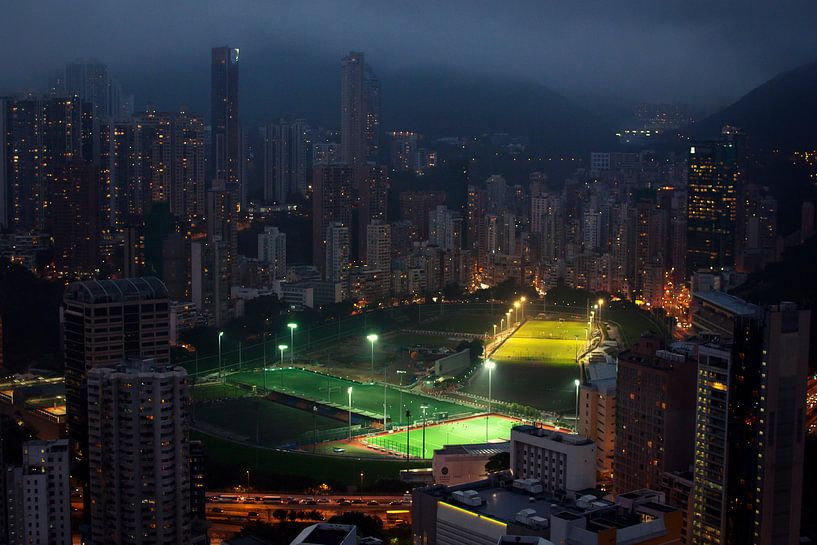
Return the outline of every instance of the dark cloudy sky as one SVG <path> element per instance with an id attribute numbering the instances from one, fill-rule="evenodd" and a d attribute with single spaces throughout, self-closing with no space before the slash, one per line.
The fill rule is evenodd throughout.
<path id="1" fill-rule="evenodd" d="M 566 95 L 583 99 L 681 101 L 710 108 L 730 102 L 777 73 L 817 59 L 817 3 L 813 0 L 495 0 L 381 1 L 331 0 L 3 0 L 2 11 L 0 93 L 37 87 L 65 61 L 82 56 L 94 56 L 127 74 L 125 80 L 153 81 L 154 76 L 206 77 L 209 47 L 226 43 L 242 48 L 244 74 L 263 65 L 278 65 L 282 58 L 305 69 L 324 70 L 349 49 L 364 50 L 371 64 L 382 74 L 432 66 L 537 81 Z M 173 87 L 173 80 L 162 79 L 165 88 Z M 287 79 L 285 69 L 274 77 Z"/>

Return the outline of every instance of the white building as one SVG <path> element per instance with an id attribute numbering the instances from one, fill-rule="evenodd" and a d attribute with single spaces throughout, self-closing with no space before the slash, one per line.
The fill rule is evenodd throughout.
<path id="1" fill-rule="evenodd" d="M 69 448 L 67 439 L 53 441 L 30 441 L 23 444 L 23 467 L 9 467 L 6 472 L 6 496 L 8 523 L 8 545 L 71 545 L 71 537 L 69 475 Z"/>
<path id="2" fill-rule="evenodd" d="M 277 227 L 265 227 L 264 233 L 257 235 L 258 253 L 258 257 L 259 261 L 269 263 L 273 278 L 283 278 L 287 272 L 286 241 L 286 235 L 279 231 Z"/>
<path id="3" fill-rule="evenodd" d="M 348 289 L 350 258 L 350 235 L 349 228 L 338 222 L 332 222 L 327 226 L 326 239 L 326 280 L 337 283 L 343 284 L 344 290 Z"/>
<path id="4" fill-rule="evenodd" d="M 586 366 L 587 380 L 580 387 L 578 432 L 594 442 L 596 447 L 596 468 L 598 481 L 608 481 L 612 479 L 613 459 L 615 448 L 616 414 L 616 385 L 617 367 L 615 363 L 592 363 Z"/>
<path id="5" fill-rule="evenodd" d="M 368 268 L 372 270 L 380 270 L 389 275 L 391 268 L 391 225 L 380 220 L 375 220 L 367 226 L 366 237 L 367 235 L 366 248 L 366 263 Z"/>
<path id="6" fill-rule="evenodd" d="M 181 367 L 157 367 L 152 360 L 132 360 L 118 366 L 93 368 L 88 374 L 88 402 L 91 526 L 92 540 L 95 545 L 132 544 L 168 544 L 189 545 L 191 541 L 189 436 L 189 397 L 187 372 Z"/>
<path id="7" fill-rule="evenodd" d="M 540 481 L 544 490 L 550 492 L 562 491 L 568 494 L 595 487 L 596 481 L 596 461 L 595 444 L 584 436 L 571 434 L 541 427 L 523 425 L 512 428 L 511 437 L 511 469 L 516 479 L 535 479 Z"/>
<path id="8" fill-rule="evenodd" d="M 508 453 L 510 449 L 509 441 L 501 443 L 490 443 L 466 445 L 447 445 L 443 448 L 435 450 L 432 459 L 433 477 L 435 483 L 450 486 L 481 480 L 487 477 L 486 465 L 492 457 L 503 452 Z"/>
<path id="9" fill-rule="evenodd" d="M 358 545 L 356 527 L 353 525 L 346 525 L 321 523 L 306 527 L 291 543 L 291 545 Z"/>

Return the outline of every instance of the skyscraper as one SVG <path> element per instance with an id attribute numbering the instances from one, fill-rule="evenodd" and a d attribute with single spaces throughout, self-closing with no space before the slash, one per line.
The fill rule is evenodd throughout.
<path id="1" fill-rule="evenodd" d="M 695 387 L 696 365 L 684 355 L 665 350 L 660 339 L 652 336 L 645 336 L 638 340 L 630 350 L 621 354 L 618 364 L 615 451 L 613 465 L 616 490 L 620 492 L 642 488 L 659 489 L 665 471 L 686 471 L 692 463 L 695 416 Z"/>
<path id="2" fill-rule="evenodd" d="M 385 272 L 389 272 L 391 268 L 391 225 L 380 220 L 375 220 L 367 226 L 366 263 L 367 267 L 372 270 L 379 270 Z"/>
<path id="3" fill-rule="evenodd" d="M 258 249 L 258 260 L 269 264 L 271 275 L 275 278 L 283 278 L 287 272 L 286 245 L 286 235 L 277 228 L 268 226 L 264 228 L 264 233 L 258 235 L 257 239 Z"/>
<path id="4" fill-rule="evenodd" d="M 69 488 L 69 445 L 66 439 L 52 441 L 29 441 L 23 444 L 22 465 L 18 467 L 2 468 L 6 473 L 6 487 L 1 491 L 5 496 L 8 516 L 7 523 L 8 545 L 71 545 L 71 506 Z M 3 535 L 0 540 L 7 536 Z"/>
<path id="5" fill-rule="evenodd" d="M 380 84 L 370 67 L 365 63 L 364 54 L 360 52 L 351 52 L 342 58 L 341 103 L 341 144 L 343 161 L 352 168 L 355 188 L 362 182 L 366 175 L 365 168 L 367 162 L 377 160 L 379 145 L 380 101 Z"/>
<path id="6" fill-rule="evenodd" d="M 170 362 L 169 336 L 169 301 L 167 291 L 163 283 L 157 279 L 148 277 L 116 280 L 91 280 L 68 285 L 63 299 L 62 320 L 65 372 L 68 435 L 76 457 L 82 462 L 79 477 L 87 480 L 88 421 L 87 416 L 87 372 L 96 367 L 118 363 L 129 357 L 153 358 L 159 364 Z"/>
<path id="7" fill-rule="evenodd" d="M 116 366 L 96 367 L 88 372 L 88 403 L 91 521 L 92 540 L 95 545 L 146 544 L 170 544 L 189 545 L 191 539 L 189 423 L 190 398 L 187 375 L 183 368 L 158 365 L 152 360 L 133 359 Z"/>
<path id="8" fill-rule="evenodd" d="M 388 220 L 388 192 L 390 185 L 389 168 L 381 166 L 369 166 L 367 170 L 368 174 L 359 187 L 358 195 L 357 222 L 358 226 L 357 239 L 357 258 L 361 261 L 366 260 L 368 239 L 367 234 L 368 227 L 372 222 L 379 221 L 384 222 Z"/>
<path id="9" fill-rule="evenodd" d="M 212 48 L 211 77 L 211 154 L 212 160 L 211 183 L 218 179 L 225 189 L 231 193 L 236 203 L 244 203 L 242 181 L 240 177 L 241 165 L 241 134 L 239 116 L 239 49 L 226 47 Z"/>
<path id="10" fill-rule="evenodd" d="M 341 289 L 345 297 L 348 289 L 350 253 L 350 237 L 349 228 L 341 223 L 337 222 L 331 222 L 327 227 L 327 231 L 325 237 L 326 242 L 325 279 L 333 283 L 339 283 L 343 286 Z"/>
<path id="11" fill-rule="evenodd" d="M 690 146 L 688 158 L 687 233 L 687 267 L 690 272 L 703 268 L 710 269 L 734 265 L 735 233 L 737 210 L 737 197 L 741 181 L 744 175 L 743 147 L 741 135 L 733 130 L 725 128 L 723 138 L 715 141 L 700 142 Z"/>
<path id="12" fill-rule="evenodd" d="M 269 203 L 287 204 L 291 195 L 299 194 L 305 195 L 307 191 L 307 146 L 306 125 L 304 119 L 282 119 L 266 126 L 265 133 L 264 155 L 265 159 L 264 182 L 264 201 Z"/>
<path id="13" fill-rule="evenodd" d="M 720 307 L 720 317 L 726 317 L 733 323 L 732 334 L 708 333 L 710 341 L 698 347 L 697 421 L 696 426 L 692 512 L 692 539 L 696 545 L 727 543 L 731 545 L 793 545 L 799 542 L 803 483 L 806 379 L 808 368 L 810 313 L 789 302 L 762 309 L 728 296 L 708 297 L 709 305 Z"/>
<path id="14" fill-rule="evenodd" d="M 313 227 L 312 232 L 313 254 L 313 262 L 327 278 L 329 272 L 326 268 L 327 240 L 328 227 L 332 223 L 337 223 L 351 230 L 352 210 L 352 188 L 351 169 L 344 165 L 329 165 L 319 165 L 314 168 L 313 185 Z"/>
<path id="15" fill-rule="evenodd" d="M 76 160 L 64 165 L 56 174 L 53 180 L 51 215 L 52 236 L 57 270 L 64 273 L 86 277 L 93 275 L 98 266 L 99 230 L 98 220 L 97 169 L 93 164 Z"/>

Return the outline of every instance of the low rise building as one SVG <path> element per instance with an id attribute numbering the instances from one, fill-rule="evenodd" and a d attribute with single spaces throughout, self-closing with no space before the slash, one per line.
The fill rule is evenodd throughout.
<path id="1" fill-rule="evenodd" d="M 502 453 L 510 453 L 510 441 L 501 443 L 488 443 L 464 445 L 448 445 L 441 449 L 435 450 L 432 460 L 434 483 L 451 486 L 467 482 L 471 482 L 483 479 L 487 477 L 486 465 L 492 457 Z"/>
<path id="2" fill-rule="evenodd" d="M 595 487 L 596 481 L 596 448 L 594 443 L 584 436 L 567 433 L 536 425 L 522 425 L 513 427 L 511 433 L 511 469 L 516 479 L 535 479 L 540 481 L 544 490 L 551 493 L 572 494 L 582 490 Z"/>

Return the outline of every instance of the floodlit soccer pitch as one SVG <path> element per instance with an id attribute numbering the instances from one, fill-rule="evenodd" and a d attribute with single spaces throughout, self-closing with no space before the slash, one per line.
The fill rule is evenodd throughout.
<path id="1" fill-rule="evenodd" d="M 228 382 L 254 386 L 263 392 L 265 384 L 267 389 L 281 392 L 309 400 L 347 409 L 349 405 L 348 388 L 352 387 L 352 410 L 372 417 L 383 418 L 384 388 L 382 383 L 363 383 L 298 368 L 285 367 L 266 370 L 266 380 L 263 371 L 256 371 L 235 373 L 228 376 Z M 428 415 L 445 413 L 450 416 L 475 414 L 478 409 L 444 400 L 415 394 L 404 391 L 401 396 L 400 389 L 389 386 L 386 390 L 387 414 L 393 423 L 400 424 L 406 419 L 405 414 L 406 410 L 410 410 L 412 420 L 418 419 L 422 413 L 421 406 L 426 406 Z"/>
<path id="2" fill-rule="evenodd" d="M 500 362 L 524 362 L 567 365 L 575 364 L 577 354 L 583 352 L 586 345 L 587 324 L 583 322 L 571 321 L 530 320 L 525 323 L 492 354 L 491 359 Z"/>
<path id="3" fill-rule="evenodd" d="M 513 426 L 521 423 L 521 421 L 499 415 L 479 416 L 425 426 L 425 453 L 423 457 L 423 431 L 422 426 L 412 428 L 409 432 L 403 431 L 388 433 L 366 438 L 365 443 L 386 451 L 405 456 L 407 447 L 407 432 L 411 457 L 431 459 L 435 449 L 440 449 L 447 445 L 475 444 L 480 443 L 506 441 L 510 439 L 510 431 Z"/>

